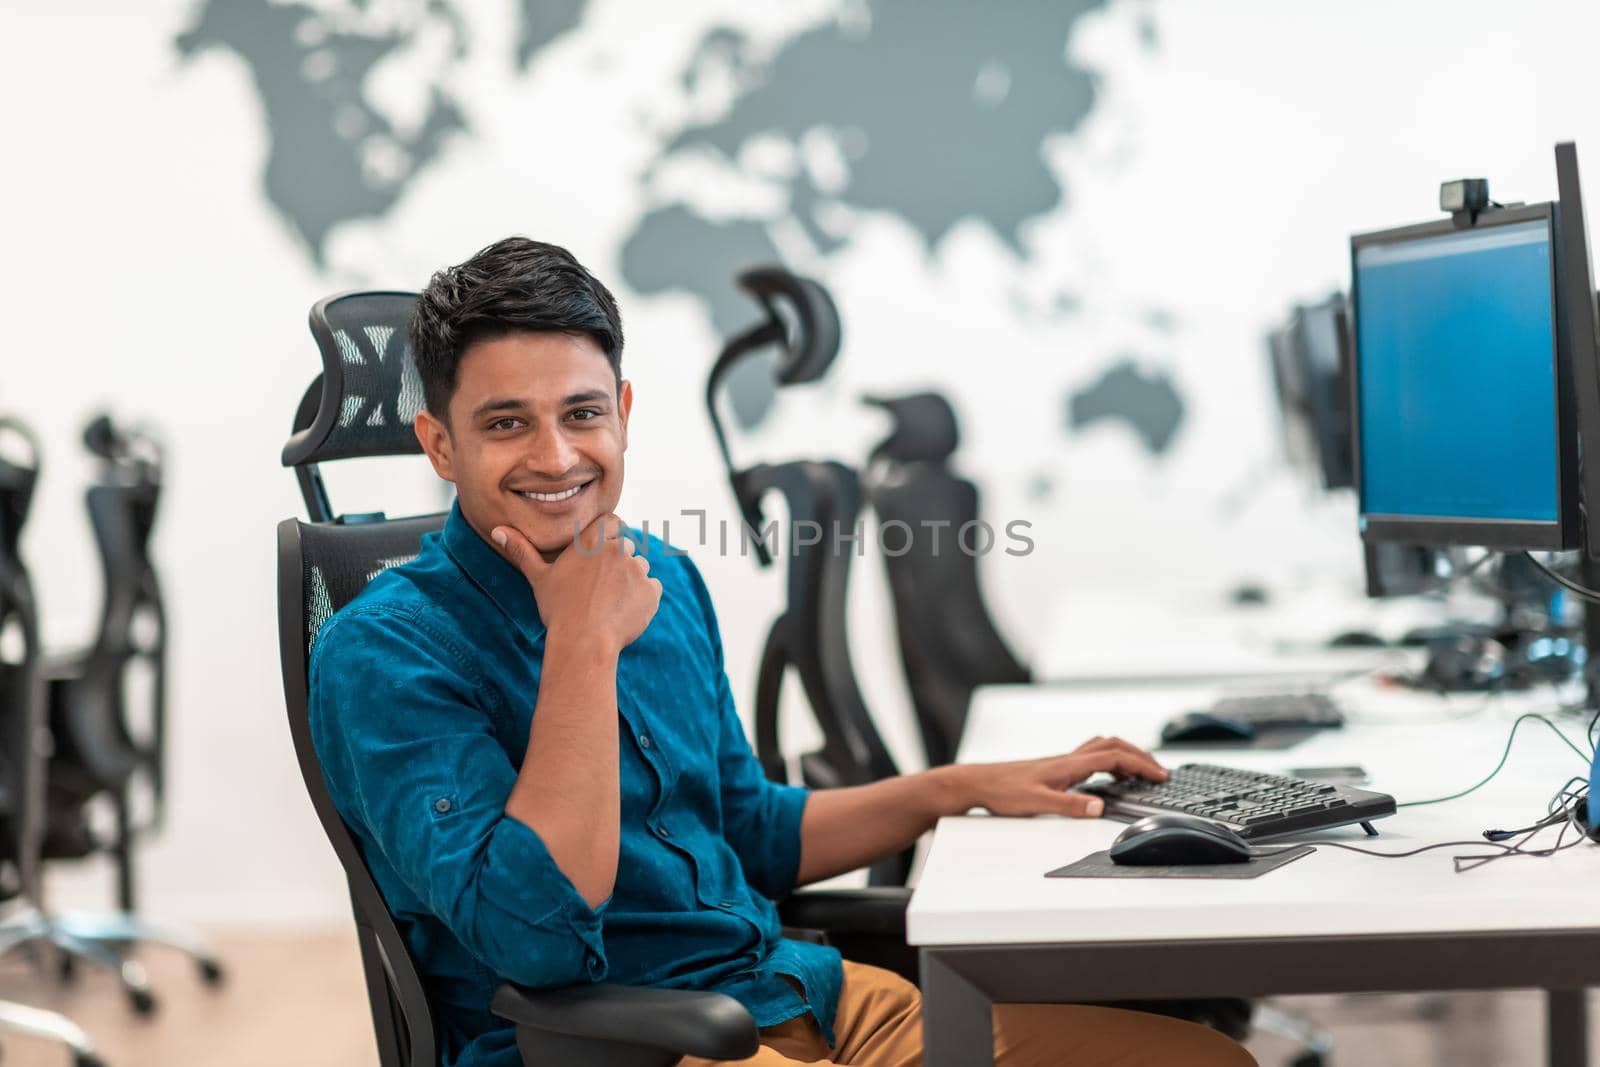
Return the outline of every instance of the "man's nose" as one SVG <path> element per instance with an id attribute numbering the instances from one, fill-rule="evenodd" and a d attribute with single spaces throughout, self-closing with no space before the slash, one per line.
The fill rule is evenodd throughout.
<path id="1" fill-rule="evenodd" d="M 535 434 L 527 461 L 528 465 L 537 473 L 554 478 L 566 474 L 578 462 L 578 453 L 559 424 L 545 424 Z"/>

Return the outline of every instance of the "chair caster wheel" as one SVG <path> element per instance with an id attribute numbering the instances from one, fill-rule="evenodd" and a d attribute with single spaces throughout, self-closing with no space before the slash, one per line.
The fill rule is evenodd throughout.
<path id="1" fill-rule="evenodd" d="M 147 1018 L 151 1016 L 157 1011 L 157 1000 L 150 991 L 143 989 L 130 989 L 127 994 L 130 1007 L 136 1015 Z"/>
<path id="2" fill-rule="evenodd" d="M 1326 1060 L 1322 1053 L 1316 1052 L 1305 1052 L 1293 1059 L 1288 1067 L 1326 1067 Z"/>
<path id="3" fill-rule="evenodd" d="M 204 984 L 213 988 L 221 985 L 225 979 L 225 973 L 220 963 L 215 960 L 203 958 L 197 961 L 201 979 Z"/>
<path id="4" fill-rule="evenodd" d="M 106 1067 L 106 1062 L 96 1055 L 79 1053 L 74 1055 L 73 1063 L 73 1067 Z"/>
<path id="5" fill-rule="evenodd" d="M 57 971 L 59 979 L 65 984 L 71 984 L 76 981 L 78 974 L 77 962 L 71 954 L 66 952 L 61 952 L 58 956 L 58 962 Z"/>

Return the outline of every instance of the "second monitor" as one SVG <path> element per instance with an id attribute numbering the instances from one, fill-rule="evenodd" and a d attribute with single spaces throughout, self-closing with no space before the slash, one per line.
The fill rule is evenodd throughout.
<path id="1" fill-rule="evenodd" d="M 1479 545 L 1512 549 L 1563 549 L 1577 545 L 1576 446 L 1569 358 L 1563 350 L 1552 203 L 1485 211 L 1468 230 L 1446 220 L 1353 237 L 1355 466 L 1363 535 L 1370 541 Z"/>

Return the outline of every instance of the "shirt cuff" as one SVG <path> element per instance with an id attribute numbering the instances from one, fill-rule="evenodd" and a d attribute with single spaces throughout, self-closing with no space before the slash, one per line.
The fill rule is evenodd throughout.
<path id="1" fill-rule="evenodd" d="M 553 931 L 568 930 L 584 946 L 583 974 L 592 982 L 604 981 L 608 968 L 603 941 L 603 919 L 612 897 L 591 908 L 556 862 L 538 832 L 508 814 L 497 824 L 491 840 L 489 865 L 484 874 L 488 891 L 497 899 L 504 901 L 506 910 L 521 914 L 529 925 Z"/>

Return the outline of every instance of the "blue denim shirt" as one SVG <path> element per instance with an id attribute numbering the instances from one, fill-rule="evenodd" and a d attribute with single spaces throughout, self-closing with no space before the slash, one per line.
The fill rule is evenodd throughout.
<path id="1" fill-rule="evenodd" d="M 488 1010 L 492 992 L 503 979 L 538 988 L 600 982 L 724 992 L 743 1003 L 762 1027 L 813 1011 L 828 1042 L 843 976 L 839 956 L 832 948 L 783 939 L 774 905 L 796 883 L 806 791 L 765 780 L 737 717 L 724 670 L 720 636 L 708 593 L 692 562 L 650 537 L 642 549 L 664 589 L 657 615 L 619 659 L 621 834 L 619 865 L 613 896 L 591 909 L 558 867 L 538 834 L 503 811 L 526 749 L 540 678 L 545 633 L 527 580 L 477 535 L 456 507 L 441 533 L 428 535 L 416 560 L 385 572 L 319 630 L 310 662 L 310 712 L 314 743 L 336 806 L 352 829 L 423 977 L 434 1014 L 443 1065 L 520 1067 L 512 1027 Z"/>

